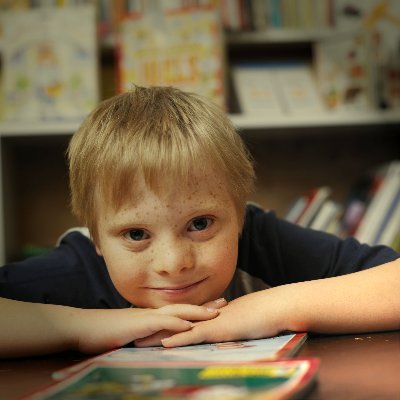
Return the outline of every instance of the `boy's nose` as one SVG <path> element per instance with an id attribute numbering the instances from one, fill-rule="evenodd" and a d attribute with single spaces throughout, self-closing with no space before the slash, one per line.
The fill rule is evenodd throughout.
<path id="1" fill-rule="evenodd" d="M 160 254 L 158 259 L 156 263 L 156 269 L 159 274 L 174 274 L 182 272 L 182 271 L 192 269 L 194 266 L 194 258 L 192 246 L 188 243 L 182 243 L 170 242 L 169 244 L 160 248 Z"/>

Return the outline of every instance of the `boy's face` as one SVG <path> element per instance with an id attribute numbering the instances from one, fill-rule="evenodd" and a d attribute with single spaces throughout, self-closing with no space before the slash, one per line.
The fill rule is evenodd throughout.
<path id="1" fill-rule="evenodd" d="M 141 308 L 156 308 L 168 304 L 187 303 L 200 305 L 221 296 L 231 280 L 236 267 L 240 226 L 236 209 L 224 182 L 218 177 L 210 174 L 200 180 L 193 179 L 192 183 L 183 187 L 176 181 L 176 189 L 159 196 L 148 189 L 142 178 L 135 180 L 135 197 L 116 211 L 100 200 L 97 209 L 98 220 L 97 229 L 97 250 L 104 258 L 113 283 L 120 294 L 131 303 Z"/>

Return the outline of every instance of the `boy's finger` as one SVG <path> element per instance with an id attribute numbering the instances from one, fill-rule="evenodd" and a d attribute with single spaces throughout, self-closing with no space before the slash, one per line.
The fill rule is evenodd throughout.
<path id="1" fill-rule="evenodd" d="M 203 307 L 210 308 L 218 309 L 223 307 L 227 305 L 228 304 L 227 300 L 223 298 L 219 298 L 219 299 L 214 300 L 206 303 L 202 305 Z"/>
<path id="2" fill-rule="evenodd" d="M 198 330 L 192 329 L 190 331 L 178 333 L 168 337 L 161 339 L 162 346 L 167 348 L 178 347 L 182 346 L 198 344 L 207 342 Z"/>
<path id="3" fill-rule="evenodd" d="M 145 338 L 155 334 L 158 332 L 165 330 L 173 332 L 182 332 L 190 329 L 194 326 L 190 321 L 184 320 L 174 316 L 161 316 L 155 319 L 154 316 L 149 316 L 149 318 L 143 318 L 138 326 L 136 326 L 135 333 L 136 338 Z"/>
<path id="4" fill-rule="evenodd" d="M 219 315 L 219 311 L 216 307 L 200 306 L 186 304 L 180 305 L 171 305 L 162 307 L 157 311 L 165 315 L 169 315 L 177 317 L 185 320 L 194 321 L 199 321 L 212 319 Z"/>
<path id="5" fill-rule="evenodd" d="M 134 343 L 135 347 L 146 347 L 157 346 L 161 346 L 161 340 L 167 337 L 172 336 L 170 335 L 174 333 L 173 332 L 165 330 L 163 330 L 152 335 L 144 338 L 135 340 Z"/>

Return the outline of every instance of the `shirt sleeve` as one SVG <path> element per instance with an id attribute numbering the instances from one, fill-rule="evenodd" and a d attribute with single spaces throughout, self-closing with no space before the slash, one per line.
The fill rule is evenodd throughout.
<path id="1" fill-rule="evenodd" d="M 361 244 L 353 238 L 341 239 L 334 235 L 301 227 L 278 218 L 273 212 L 267 212 L 255 206 L 248 206 L 245 224 L 240 243 L 238 265 L 252 275 L 262 279 L 268 284 L 272 286 L 296 282 L 337 276 L 359 271 L 392 261 L 400 257 L 399 253 L 386 246 L 372 246 Z"/>
<path id="2" fill-rule="evenodd" d="M 93 243 L 86 237 L 77 231 L 66 234 L 55 249 L 42 256 L 32 257 L 22 261 L 6 265 L 0 268 L 0 297 L 23 301 L 56 304 L 84 308 L 122 308 L 130 306 L 126 300 L 122 298 L 113 286 L 106 267 L 103 258 L 97 255 Z"/>

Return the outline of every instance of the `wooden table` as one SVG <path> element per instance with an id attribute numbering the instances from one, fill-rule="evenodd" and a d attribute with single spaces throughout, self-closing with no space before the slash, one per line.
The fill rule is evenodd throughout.
<path id="1" fill-rule="evenodd" d="M 400 400 L 400 331 L 395 332 L 357 335 L 334 336 L 326 337 L 315 337 L 307 340 L 298 355 L 304 357 L 318 357 L 321 363 L 318 375 L 318 384 L 309 397 L 310 399 L 347 400 Z"/>
<path id="2" fill-rule="evenodd" d="M 323 399 L 332 400 L 338 399 L 343 400 L 400 400 L 400 331 L 394 332 L 372 334 L 314 337 L 309 338 L 298 353 L 297 357 L 318 357 L 321 361 L 317 385 L 307 398 L 315 400 Z M 81 354 L 66 353 L 51 356 L 14 360 L 6 360 L 0 361 L 0 400 L 13 400 L 26 393 L 51 382 L 51 372 L 73 364 L 85 358 Z"/>

